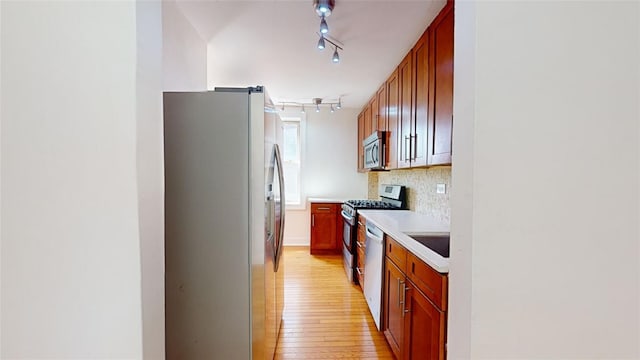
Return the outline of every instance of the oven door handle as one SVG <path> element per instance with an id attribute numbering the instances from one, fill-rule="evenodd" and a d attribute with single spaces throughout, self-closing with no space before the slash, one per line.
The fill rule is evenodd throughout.
<path id="1" fill-rule="evenodd" d="M 353 217 L 348 215 L 343 209 L 341 212 L 341 214 L 345 221 L 352 225 L 355 225 Z"/>

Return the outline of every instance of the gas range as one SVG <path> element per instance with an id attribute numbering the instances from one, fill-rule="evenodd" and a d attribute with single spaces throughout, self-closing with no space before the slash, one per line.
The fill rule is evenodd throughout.
<path id="1" fill-rule="evenodd" d="M 400 185 L 388 185 L 382 184 L 379 189 L 379 195 L 381 200 L 348 200 L 342 206 L 343 228 L 343 261 L 348 280 L 352 282 L 357 282 L 356 268 L 357 266 L 357 253 L 356 249 L 357 233 L 357 211 L 365 209 L 373 209 L 396 210 L 406 209 L 406 190 L 404 186 Z"/>
<path id="2" fill-rule="evenodd" d="M 343 212 L 350 217 L 355 217 L 357 210 L 368 209 L 376 209 L 393 210 L 406 209 L 406 190 L 404 186 L 400 185 L 388 185 L 384 184 L 380 186 L 379 193 L 381 200 L 347 200 L 342 206 Z"/>

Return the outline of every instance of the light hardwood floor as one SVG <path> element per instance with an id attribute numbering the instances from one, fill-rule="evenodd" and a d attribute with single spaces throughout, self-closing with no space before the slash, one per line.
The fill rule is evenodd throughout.
<path id="1" fill-rule="evenodd" d="M 377 331 L 362 293 L 357 286 L 348 283 L 343 267 L 341 255 L 311 256 L 308 247 L 286 247 L 283 256 L 285 275 L 285 306 L 282 326 L 276 352 L 276 359 L 395 359 L 382 333 Z"/>

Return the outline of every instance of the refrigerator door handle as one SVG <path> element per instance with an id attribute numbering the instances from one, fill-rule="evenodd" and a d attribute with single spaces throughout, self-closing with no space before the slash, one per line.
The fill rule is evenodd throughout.
<path id="1" fill-rule="evenodd" d="M 280 229 L 275 245 L 276 245 L 275 256 L 275 272 L 278 268 L 282 250 L 284 236 L 285 216 L 285 203 L 286 205 L 285 197 L 285 193 L 283 171 L 281 157 L 278 144 L 274 144 L 274 150 L 275 160 L 278 172 L 279 183 L 280 197 Z"/>

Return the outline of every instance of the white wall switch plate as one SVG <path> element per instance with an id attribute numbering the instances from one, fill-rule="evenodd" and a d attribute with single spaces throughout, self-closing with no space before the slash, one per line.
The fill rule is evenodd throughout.
<path id="1" fill-rule="evenodd" d="M 438 183 L 436 186 L 436 192 L 439 194 L 445 194 L 446 192 L 446 184 L 442 183 Z"/>

